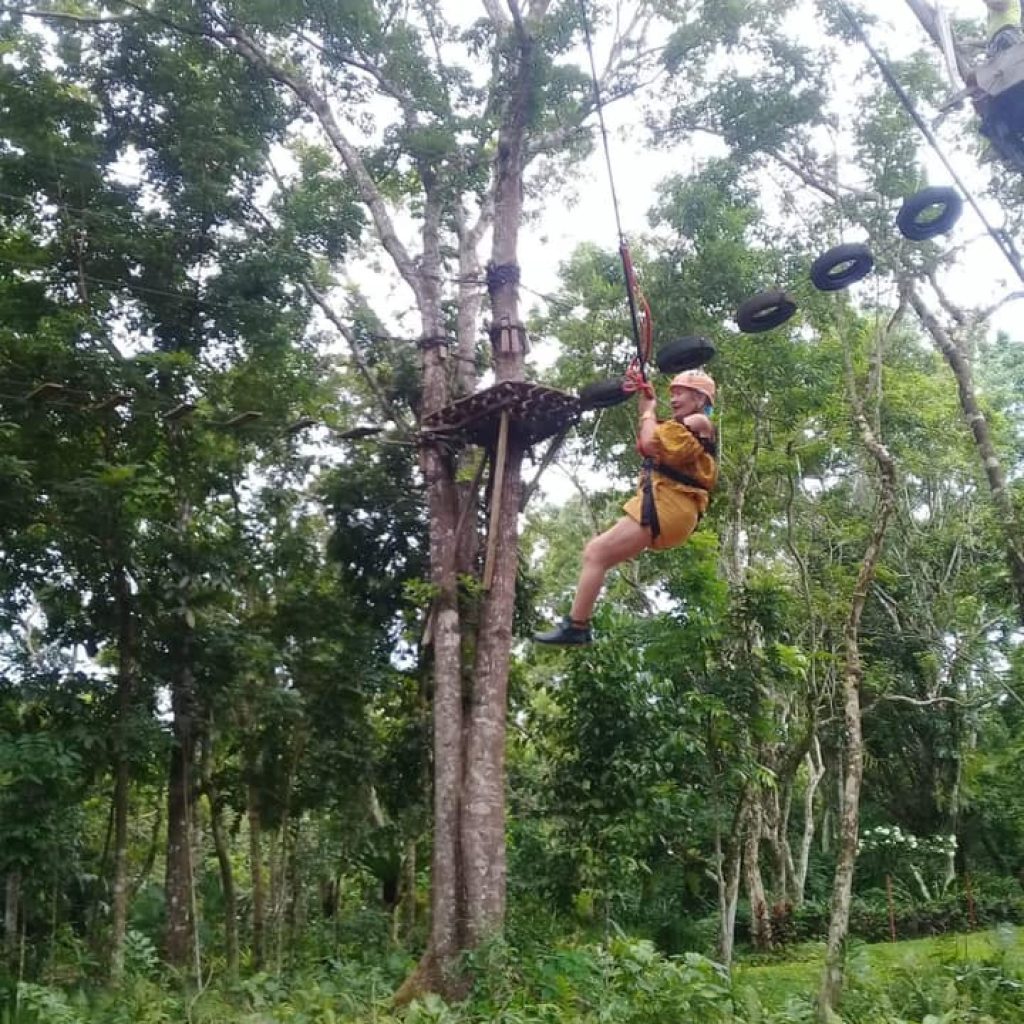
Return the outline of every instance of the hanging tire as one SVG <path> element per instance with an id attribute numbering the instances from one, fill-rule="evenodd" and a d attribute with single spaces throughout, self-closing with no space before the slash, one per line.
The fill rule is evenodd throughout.
<path id="1" fill-rule="evenodd" d="M 615 378 L 602 381 L 594 382 L 585 386 L 579 393 L 579 400 L 580 408 L 584 411 L 611 407 L 625 402 L 631 395 L 623 389 L 623 382 L 621 378 Z"/>
<path id="2" fill-rule="evenodd" d="M 671 341 L 657 351 L 656 364 L 661 372 L 667 374 L 674 374 L 699 367 L 713 358 L 715 354 L 715 348 L 709 339 L 701 336 L 688 336 Z"/>
<path id="3" fill-rule="evenodd" d="M 949 231 L 960 217 L 963 204 L 959 193 L 951 187 L 928 187 L 905 199 L 897 216 L 896 223 L 899 230 L 907 238 L 914 241 L 924 241 Z M 939 212 L 932 216 L 925 215 L 937 207 Z"/>
<path id="4" fill-rule="evenodd" d="M 817 258 L 810 267 L 810 279 L 817 289 L 827 292 L 841 290 L 865 277 L 873 269 L 874 259 L 870 250 L 866 245 L 859 243 L 849 243 L 834 247 Z"/>
<path id="5" fill-rule="evenodd" d="M 760 293 L 745 301 L 737 311 L 735 319 L 740 330 L 744 333 L 762 333 L 775 328 L 786 322 L 795 314 L 797 307 L 796 303 L 785 291 L 773 290 Z"/>

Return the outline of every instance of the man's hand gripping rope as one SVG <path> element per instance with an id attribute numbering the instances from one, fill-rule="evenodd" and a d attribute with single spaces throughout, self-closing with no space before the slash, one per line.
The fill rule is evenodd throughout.
<path id="1" fill-rule="evenodd" d="M 655 394 L 653 386 L 644 376 L 638 359 L 634 358 L 627 370 L 622 385 L 623 392 L 629 394 L 640 392 L 646 399 L 655 400 Z"/>

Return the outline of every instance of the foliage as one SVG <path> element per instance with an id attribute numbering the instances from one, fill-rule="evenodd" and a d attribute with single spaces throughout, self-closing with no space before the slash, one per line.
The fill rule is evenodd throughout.
<path id="1" fill-rule="evenodd" d="M 455 272 L 470 209 L 482 209 L 513 57 L 488 19 L 448 23 L 435 3 L 193 5 L 170 0 L 147 12 L 93 3 L 0 14 L 0 378 L 0 867 L 11 909 L 3 963 L 21 980 L 19 1015 L 33 1021 L 394 1019 L 385 1001 L 423 947 L 429 880 L 433 601 L 418 441 L 407 420 L 424 401 L 410 317 L 393 295 L 371 300 L 352 284 L 364 260 L 376 278 L 381 251 L 369 240 L 379 214 L 329 136 L 312 133 L 325 110 L 360 142 L 347 150 L 403 225 L 422 215 L 427 182 L 438 189 L 427 230 L 439 232 L 438 315 L 451 328 L 481 274 Z M 721 148 L 660 184 L 632 253 L 663 341 L 703 332 L 717 344 L 722 483 L 702 527 L 682 550 L 647 554 L 609 578 L 590 651 L 513 655 L 508 777 L 510 937 L 475 954 L 476 988 L 462 1007 L 420 1000 L 405 1021 L 805 1020 L 807 999 L 763 1009 L 704 958 L 719 939 L 723 865 L 741 843 L 752 806 L 764 816 L 753 864 L 763 873 L 778 946 L 823 936 L 844 753 L 836 701 L 844 623 L 872 513 L 872 467 L 853 427 L 845 361 L 864 412 L 899 464 L 900 501 L 865 608 L 860 638 L 867 756 L 853 935 L 866 940 L 889 936 L 888 874 L 899 935 L 925 935 L 1022 918 L 1018 878 L 1024 865 L 1024 659 L 1005 561 L 1008 522 L 992 498 L 947 365 L 906 311 L 907 287 L 956 276 L 959 244 L 904 245 L 890 227 L 895 206 L 924 180 L 916 142 L 894 97 L 873 89 L 851 105 L 835 85 L 845 38 L 832 3 L 638 3 L 635 22 L 590 4 L 596 26 L 659 24 L 664 48 L 629 40 L 610 97 L 658 84 L 642 101 L 655 146 L 714 136 Z M 531 506 L 520 572 L 517 636 L 569 598 L 583 537 L 615 519 L 636 475 L 632 404 L 583 417 L 564 454 L 579 493 L 559 508 Z M 619 254 L 588 244 L 570 254 L 530 332 L 558 350 L 544 381 L 567 391 L 621 372 L 633 353 Z M 571 61 L 582 27 L 576 2 L 552 5 L 530 48 L 539 75 L 522 111 L 545 155 L 524 190 L 535 214 L 591 147 L 589 76 Z M 888 976 L 890 993 L 857 975 L 849 1019 L 1015 1019 L 1018 968 L 1006 961 Z M 978 311 L 955 309 L 942 289 L 935 300 L 971 364 L 999 461 L 1021 507 L 1023 365 L 1013 337 L 984 338 Z M 878 258 L 871 286 L 826 297 L 806 281 L 811 257 L 851 231 L 867 234 Z M 162 939 L 169 907 L 195 912 L 204 990 L 183 992 L 165 974 Z M 768 335 L 737 335 L 729 321 L 742 299 L 771 284 L 793 290 L 801 316 Z M 121 987 L 104 992 L 116 885 L 129 900 Z M 184 902 L 163 888 L 168 851 L 185 833 L 196 887 Z M 169 755 L 186 751 L 188 812 L 167 827 Z M 897 69 L 922 104 L 939 96 L 935 64 L 915 56 Z M 293 72 L 334 91 L 316 110 L 286 81 Z M 254 63 L 219 16 L 235 18 L 268 57 Z M 798 13 L 832 29 L 811 47 L 791 31 Z M 741 899 L 737 936 L 750 938 L 753 906 Z M 230 929 L 240 931 L 240 963 L 227 962 Z M 831 180 L 849 156 L 857 187 Z M 806 878 L 792 878 L 807 826 Z M 465 574 L 462 595 L 471 607 L 482 592 Z"/>
<path id="2" fill-rule="evenodd" d="M 401 960 L 332 962 L 318 970 L 278 978 L 258 974 L 236 987 L 214 985 L 201 992 L 174 993 L 132 974 L 116 993 L 66 995 L 45 986 L 21 985 L 17 1010 L 4 1019 L 14 1024 L 62 1021 L 71 1024 L 121 1024 L 130 1020 L 150 1024 L 179 1019 L 226 1024 L 310 1024 L 395 1024 L 416 1022 L 534 1024 L 596 1023 L 613 1020 L 650 1024 L 676 1017 L 734 1024 L 794 1024 L 813 1020 L 808 988 L 817 969 L 820 950 L 806 946 L 791 963 L 739 968 L 732 978 L 713 963 L 695 954 L 665 959 L 647 942 L 621 936 L 599 945 L 562 943 L 537 947 L 494 943 L 474 954 L 477 982 L 463 1003 L 447 1005 L 433 995 L 416 1001 L 399 1013 L 388 1005 L 386 994 L 405 966 Z M 929 1019 L 951 1022 L 1011 1022 L 1024 1019 L 1024 978 L 1017 936 L 1003 929 L 968 943 L 961 939 L 855 947 L 851 955 L 852 982 L 839 1019 L 847 1024 L 916 1024 Z"/>

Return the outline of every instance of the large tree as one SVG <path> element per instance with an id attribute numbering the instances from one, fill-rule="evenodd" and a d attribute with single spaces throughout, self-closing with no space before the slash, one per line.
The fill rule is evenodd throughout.
<path id="1" fill-rule="evenodd" d="M 50 17 L 121 39 L 127 55 L 131 39 L 149 38 L 151 47 L 192 48 L 202 39 L 246 65 L 254 80 L 271 85 L 296 121 L 315 124 L 366 213 L 380 250 L 414 305 L 413 343 L 421 350 L 419 417 L 436 413 L 476 387 L 480 311 L 488 295 L 496 381 L 523 380 L 526 339 L 518 308 L 519 236 L 527 197 L 587 149 L 594 99 L 590 80 L 568 57 L 580 37 L 582 12 L 596 21 L 601 9 L 542 0 L 504 5 L 484 1 L 480 18 L 463 25 L 450 23 L 438 4 L 360 4 L 341 10 L 218 4 L 96 7 L 86 14 Z M 411 987 L 451 988 L 457 955 L 500 927 L 505 914 L 504 757 L 506 694 L 515 584 L 522 447 L 513 436 L 491 486 L 496 528 L 491 544 L 493 573 L 479 599 L 460 594 L 459 578 L 479 571 L 476 544 L 459 542 L 457 524 L 476 518 L 465 511 L 479 498 L 457 475 L 466 455 L 429 433 L 418 437 L 430 524 L 431 600 L 428 635 L 433 661 L 435 799 L 431 942 Z M 619 98 L 634 91 L 653 70 L 643 37 L 659 6 L 639 2 L 616 25 L 604 74 L 606 92 Z M 308 295 L 344 334 L 356 361 L 368 369 L 359 338 L 322 283 L 311 273 L 303 282 Z M 381 417 L 398 429 L 409 427 L 378 384 Z M 199 55 L 199 67 L 220 65 Z M 409 214 L 416 240 L 408 240 Z M 543 173 L 527 177 L 533 164 Z"/>

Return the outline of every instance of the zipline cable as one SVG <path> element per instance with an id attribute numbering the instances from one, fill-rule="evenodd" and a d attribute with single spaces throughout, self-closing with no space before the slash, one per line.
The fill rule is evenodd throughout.
<path id="1" fill-rule="evenodd" d="M 994 227 L 987 218 L 974 197 L 950 163 L 933 132 L 918 112 L 911 98 L 897 78 L 885 58 L 876 50 L 856 17 L 844 0 L 838 0 L 838 5 L 858 37 L 864 45 L 881 72 L 886 82 L 894 92 L 909 115 L 939 157 L 947 171 L 1007 260 L 1023 284 L 1024 282 L 1024 267 L 1014 245 L 1004 232 Z"/>
<path id="2" fill-rule="evenodd" d="M 619 251 L 626 282 L 626 288 L 632 328 L 641 379 L 647 381 L 645 364 L 651 355 L 652 336 L 651 311 L 639 289 L 628 245 L 623 231 L 615 183 L 602 99 L 585 0 L 578 0 L 590 66 L 595 106 L 598 116 L 616 226 L 619 238 Z M 641 334 L 641 318 L 643 318 L 643 338 Z"/>

